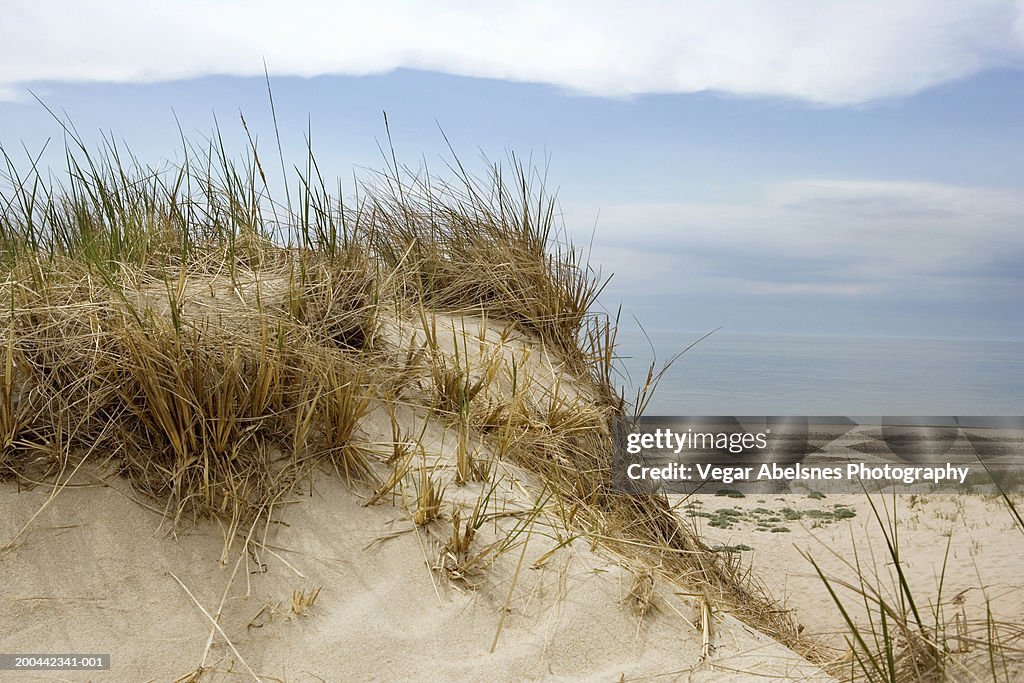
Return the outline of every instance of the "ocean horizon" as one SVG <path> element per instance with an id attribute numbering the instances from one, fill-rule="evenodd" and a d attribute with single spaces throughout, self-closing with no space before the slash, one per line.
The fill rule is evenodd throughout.
<path id="1" fill-rule="evenodd" d="M 1024 416 L 1024 341 L 1009 341 L 782 335 L 730 333 L 718 331 L 689 349 L 665 372 L 644 414 L 653 415 L 712 415 L 821 416 L 828 415 L 895 416 Z M 621 377 L 627 400 L 633 401 L 653 359 L 659 369 L 682 349 L 701 338 L 706 332 L 646 331 L 621 329 L 618 338 Z"/>

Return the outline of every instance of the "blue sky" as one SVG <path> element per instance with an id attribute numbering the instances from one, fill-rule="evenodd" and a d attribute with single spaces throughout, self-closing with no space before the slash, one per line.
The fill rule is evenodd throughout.
<path id="1" fill-rule="evenodd" d="M 308 119 L 317 155 L 326 174 L 348 180 L 361 168 L 379 168 L 385 109 L 401 160 L 443 171 L 441 126 L 469 167 L 482 171 L 481 153 L 496 160 L 510 150 L 549 166 L 548 179 L 558 189 L 566 225 L 578 244 L 592 247 L 592 262 L 612 278 L 603 303 L 624 308 L 650 329 L 881 336 L 1024 339 L 1024 2 L 908 2 L 898 3 L 654 3 L 641 15 L 624 4 L 599 15 L 589 4 L 524 2 L 509 6 L 398 3 L 399 15 L 347 3 L 307 4 L 282 14 L 276 3 L 5 3 L 0 29 L 0 142 L 8 151 L 37 150 L 61 131 L 26 90 L 68 114 L 87 138 L 109 130 L 149 163 L 174 156 L 179 146 L 175 115 L 188 135 L 208 135 L 216 116 L 228 139 L 243 150 L 239 110 L 271 150 L 272 131 L 262 71 L 267 58 L 287 156 L 301 163 Z"/>

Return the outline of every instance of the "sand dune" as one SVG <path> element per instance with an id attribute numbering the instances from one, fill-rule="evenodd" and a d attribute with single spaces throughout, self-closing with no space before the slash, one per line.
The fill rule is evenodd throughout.
<path id="1" fill-rule="evenodd" d="M 223 529 L 210 520 L 171 536 L 161 516 L 128 499 L 137 496 L 123 480 L 109 476 L 100 484 L 92 471 L 80 472 L 33 522 L 16 547 L 0 557 L 2 651 L 110 653 L 111 672 L 3 672 L 0 680 L 167 681 L 185 677 L 205 662 L 208 671 L 194 680 L 336 681 L 343 680 L 656 680 L 831 680 L 796 654 L 724 613 L 713 614 L 711 656 L 703 661 L 699 600 L 677 595 L 678 587 L 658 581 L 650 608 L 642 617 L 630 592 L 636 577 L 618 559 L 592 550 L 583 538 L 560 547 L 538 524 L 525 547 L 503 554 L 468 585 L 441 571 L 444 523 L 418 530 L 403 509 L 390 505 L 360 506 L 360 498 L 332 476 L 317 477 L 312 494 L 282 508 L 278 523 L 256 529 L 252 552 L 242 552 L 239 538 L 222 565 Z M 0 520 L 0 539 L 10 539 L 47 500 L 47 488 L 18 492 L 13 484 L 0 487 L 5 514 Z M 292 592 L 321 590 L 303 616 L 291 611 Z M 504 493 L 507 510 L 528 509 L 532 502 L 514 486 Z M 220 629 L 206 652 L 213 626 L 203 611 L 219 615 Z M 468 486 L 464 498 L 477 492 Z"/>

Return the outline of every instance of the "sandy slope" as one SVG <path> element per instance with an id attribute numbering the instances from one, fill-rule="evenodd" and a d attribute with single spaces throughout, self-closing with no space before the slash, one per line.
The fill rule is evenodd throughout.
<path id="1" fill-rule="evenodd" d="M 237 547 L 221 567 L 222 532 L 212 521 L 171 538 L 158 515 L 129 500 L 123 482 L 112 478 L 109 485 L 93 484 L 80 472 L 74 481 L 35 519 L 20 545 L 0 558 L 2 652 L 110 652 L 114 658 L 111 672 L 2 674 L 0 680 L 167 681 L 185 675 L 200 664 L 212 624 L 176 579 L 212 614 L 225 596 L 220 624 L 238 655 L 217 635 L 206 660 L 211 674 L 201 680 L 249 680 L 246 663 L 264 680 L 308 681 L 329 680 L 633 680 L 668 674 L 664 680 L 762 680 L 781 675 L 790 680 L 822 680 L 817 671 L 786 649 L 722 614 L 714 617 L 712 661 L 700 664 L 701 640 L 694 604 L 659 585 L 654 608 L 641 622 L 626 599 L 633 576 L 577 541 L 554 553 L 539 569 L 534 563 L 555 544 L 537 532 L 527 546 L 519 581 L 511 587 L 520 551 L 505 554 L 481 576 L 476 591 L 427 568 L 436 564 L 439 543 L 428 533 L 414 530 L 406 512 L 390 505 L 365 506 L 336 478 L 324 476 L 317 481 L 311 498 L 288 506 L 256 555 L 243 555 L 236 574 Z M 12 484 L 1 487 L 0 539 L 11 539 L 48 497 L 45 488 L 19 493 Z M 291 591 L 323 586 L 316 602 L 303 617 L 290 612 Z M 509 610 L 493 654 L 489 651 L 511 588 Z"/>

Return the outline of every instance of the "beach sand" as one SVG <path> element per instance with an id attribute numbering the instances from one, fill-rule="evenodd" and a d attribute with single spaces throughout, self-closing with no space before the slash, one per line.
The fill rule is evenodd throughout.
<path id="1" fill-rule="evenodd" d="M 289 682 L 355 680 L 649 680 L 822 681 L 830 678 L 789 650 L 723 613 L 713 615 L 711 657 L 703 663 L 699 603 L 658 582 L 650 609 L 641 617 L 629 595 L 635 577 L 617 560 L 593 551 L 581 539 L 562 546 L 536 530 L 525 549 L 503 555 L 469 586 L 438 571 L 441 527 L 418 530 L 402 509 L 387 505 L 367 507 L 335 477 L 323 476 L 314 483 L 312 494 L 284 507 L 271 529 L 258 528 L 255 551 L 238 555 L 239 542 L 222 564 L 223 529 L 208 520 L 171 537 L 162 516 L 130 500 L 138 495 L 116 476 L 101 482 L 81 471 L 33 522 L 15 549 L 0 556 L 0 623 L 4 624 L 0 650 L 11 653 L 108 653 L 113 658 L 110 672 L 1 672 L 1 681 L 64 681 L 277 680 Z M 12 537 L 49 498 L 45 487 L 20 492 L 11 484 L 0 485 L 0 540 Z M 318 589 L 317 601 L 301 616 L 291 609 L 292 592 Z M 506 492 L 508 509 L 529 504 L 513 491 Z M 208 670 L 200 679 L 186 677 L 204 663 Z M 221 631 L 216 632 L 208 615 L 218 615 Z"/>
<path id="2" fill-rule="evenodd" d="M 879 624 L 878 609 L 867 610 L 858 593 L 842 585 L 862 586 L 861 579 L 878 590 L 890 604 L 899 604 L 900 584 L 882 529 L 897 543 L 903 573 L 926 625 L 945 624 L 947 635 L 954 636 L 968 625 L 974 638 L 989 618 L 1008 624 L 1018 635 L 1024 622 L 1024 582 L 1019 566 L 1024 553 L 1024 533 L 1014 523 L 1003 501 L 994 495 L 936 493 L 916 495 L 874 495 L 870 501 L 865 494 L 789 495 L 751 495 L 743 498 L 709 495 L 694 496 L 680 502 L 682 515 L 692 520 L 703 535 L 715 544 L 735 550 L 775 595 L 783 599 L 811 638 L 817 638 L 841 651 L 848 648 L 846 640 L 850 632 L 839 609 L 808 557 L 813 559 L 833 585 L 850 616 L 860 626 L 870 629 L 870 618 Z M 985 672 L 988 653 L 984 641 L 967 648 L 953 636 L 948 643 L 962 665 L 974 673 L 963 671 L 953 680 L 991 680 Z M 1024 679 L 1024 669 L 1018 664 L 1007 671 L 1007 680 Z"/>

